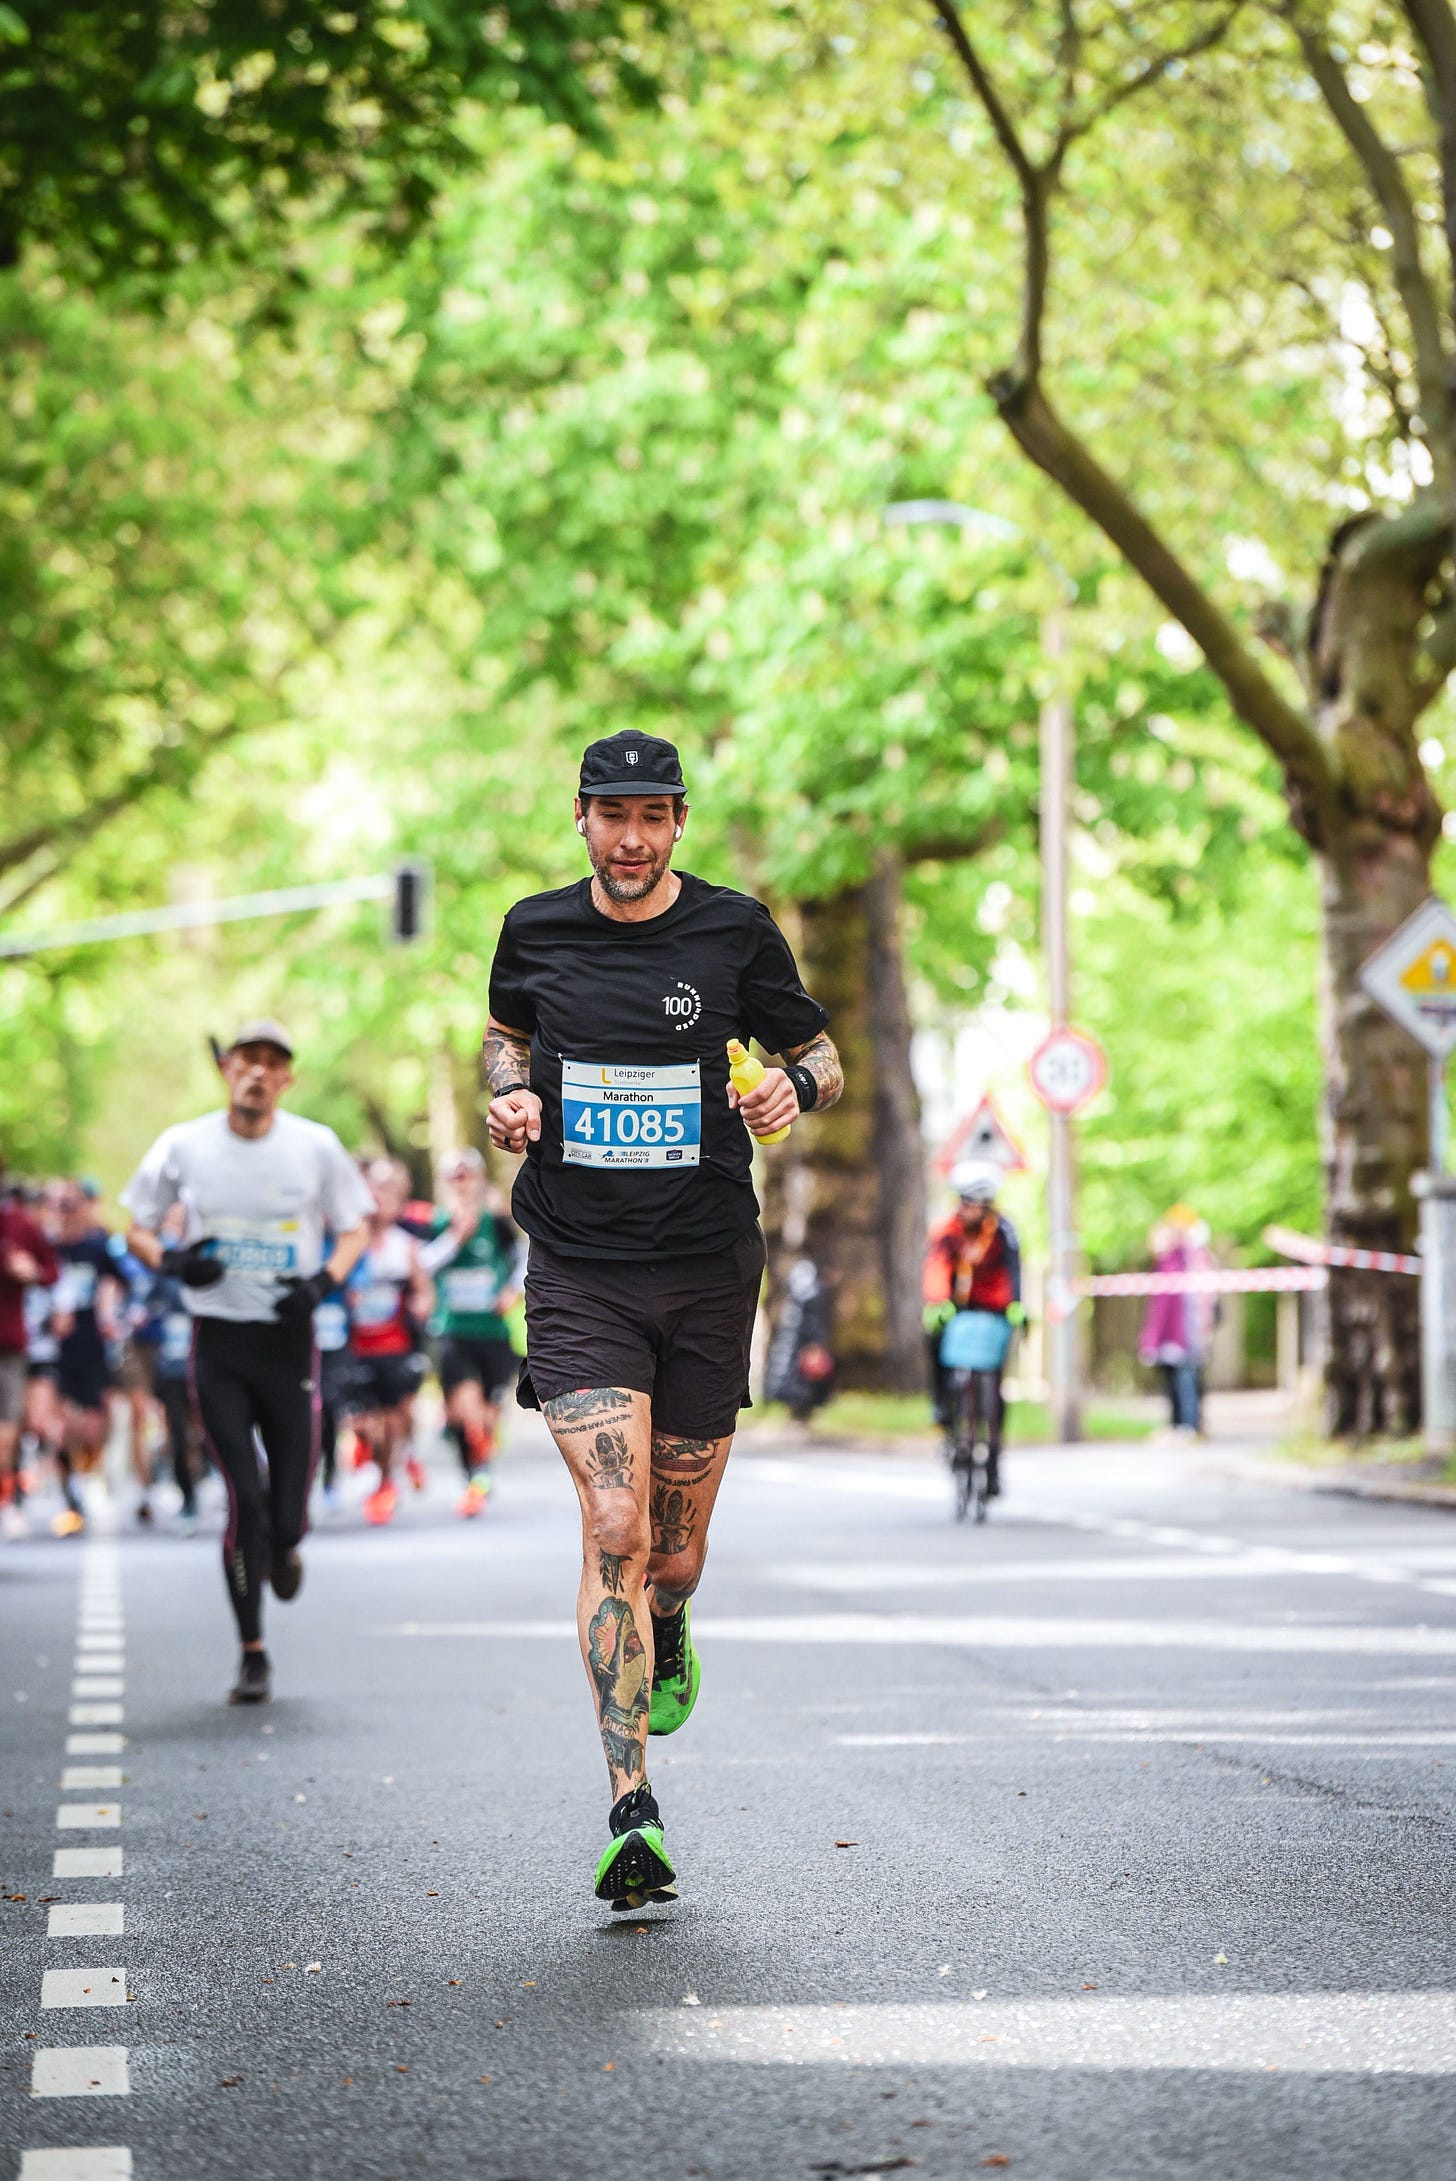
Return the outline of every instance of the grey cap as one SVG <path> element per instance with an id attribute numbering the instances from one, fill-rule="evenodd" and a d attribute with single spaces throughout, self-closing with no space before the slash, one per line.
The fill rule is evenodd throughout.
<path id="1" fill-rule="evenodd" d="M 267 1043 L 276 1047 L 291 1059 L 294 1055 L 294 1045 L 290 1036 L 276 1020 L 269 1018 L 258 1018 L 247 1021 L 240 1025 L 227 1049 L 230 1052 L 246 1045 L 257 1043 Z"/>

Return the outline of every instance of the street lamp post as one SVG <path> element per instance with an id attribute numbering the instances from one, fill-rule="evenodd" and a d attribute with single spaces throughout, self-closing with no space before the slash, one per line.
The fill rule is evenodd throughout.
<path id="1" fill-rule="evenodd" d="M 1067 1027 L 1070 1021 L 1070 965 L 1067 904 L 1068 824 L 1073 768 L 1075 721 L 1065 684 L 1066 623 L 1060 603 L 1042 624 L 1042 645 L 1053 683 L 1040 712 L 1040 846 L 1043 938 L 1052 1031 Z M 1052 1426 L 1058 1440 L 1071 1443 L 1081 1438 L 1081 1406 L 1077 1324 L 1071 1289 L 1079 1257 L 1071 1114 L 1051 1110 L 1047 1195 L 1049 1259 L 1044 1335 Z M 898 526 L 933 522 L 1008 540 L 1025 538 L 1019 526 L 991 513 L 950 500 L 928 499 L 894 503 L 885 510 L 885 520 Z M 1054 570 L 1061 589 L 1069 589 L 1065 570 L 1037 545 Z"/>

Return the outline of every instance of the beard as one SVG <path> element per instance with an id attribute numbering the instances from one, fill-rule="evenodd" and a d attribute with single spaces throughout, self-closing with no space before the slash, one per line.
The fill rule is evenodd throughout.
<path id="1" fill-rule="evenodd" d="M 643 867 L 629 879 L 615 872 L 608 861 L 599 861 L 589 848 L 589 855 L 595 877 L 608 899 L 620 904 L 633 904 L 650 896 L 666 876 L 669 868 L 669 859 L 665 856 L 659 861 Z"/>

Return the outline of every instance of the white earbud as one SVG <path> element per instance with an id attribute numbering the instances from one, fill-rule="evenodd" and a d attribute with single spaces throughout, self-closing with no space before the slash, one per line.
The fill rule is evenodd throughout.
<path id="1" fill-rule="evenodd" d="M 578 819 L 576 823 L 576 829 L 581 836 L 585 837 L 586 831 L 586 825 L 584 819 Z"/>
<path id="2" fill-rule="evenodd" d="M 683 832 L 683 827 L 679 825 L 675 828 L 674 837 L 675 840 L 680 840 Z"/>

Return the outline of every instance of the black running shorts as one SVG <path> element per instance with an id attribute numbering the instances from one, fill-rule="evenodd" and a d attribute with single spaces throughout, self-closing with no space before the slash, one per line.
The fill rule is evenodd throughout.
<path id="1" fill-rule="evenodd" d="M 532 1238 L 525 1285 L 528 1355 L 518 1396 L 525 1406 L 540 1406 L 565 1393 L 585 1388 L 617 1387 L 650 1395 L 654 1429 L 682 1437 L 719 1438 L 732 1435 L 739 1409 L 749 1406 L 749 1348 L 766 1258 L 763 1234 L 756 1224 L 723 1252 L 644 1263 L 560 1257 Z"/>
<path id="2" fill-rule="evenodd" d="M 417 1393 L 425 1370 L 425 1358 L 416 1352 L 365 1357 L 350 1353 L 340 1406 L 346 1415 L 368 1414 L 395 1409 L 412 1400 Z"/>
<path id="3" fill-rule="evenodd" d="M 438 1352 L 437 1371 L 442 1390 L 447 1396 L 463 1383 L 472 1382 L 478 1385 L 488 1400 L 497 1401 L 516 1378 L 520 1362 L 508 1339 L 484 1340 L 457 1335 L 442 1336 Z"/>

